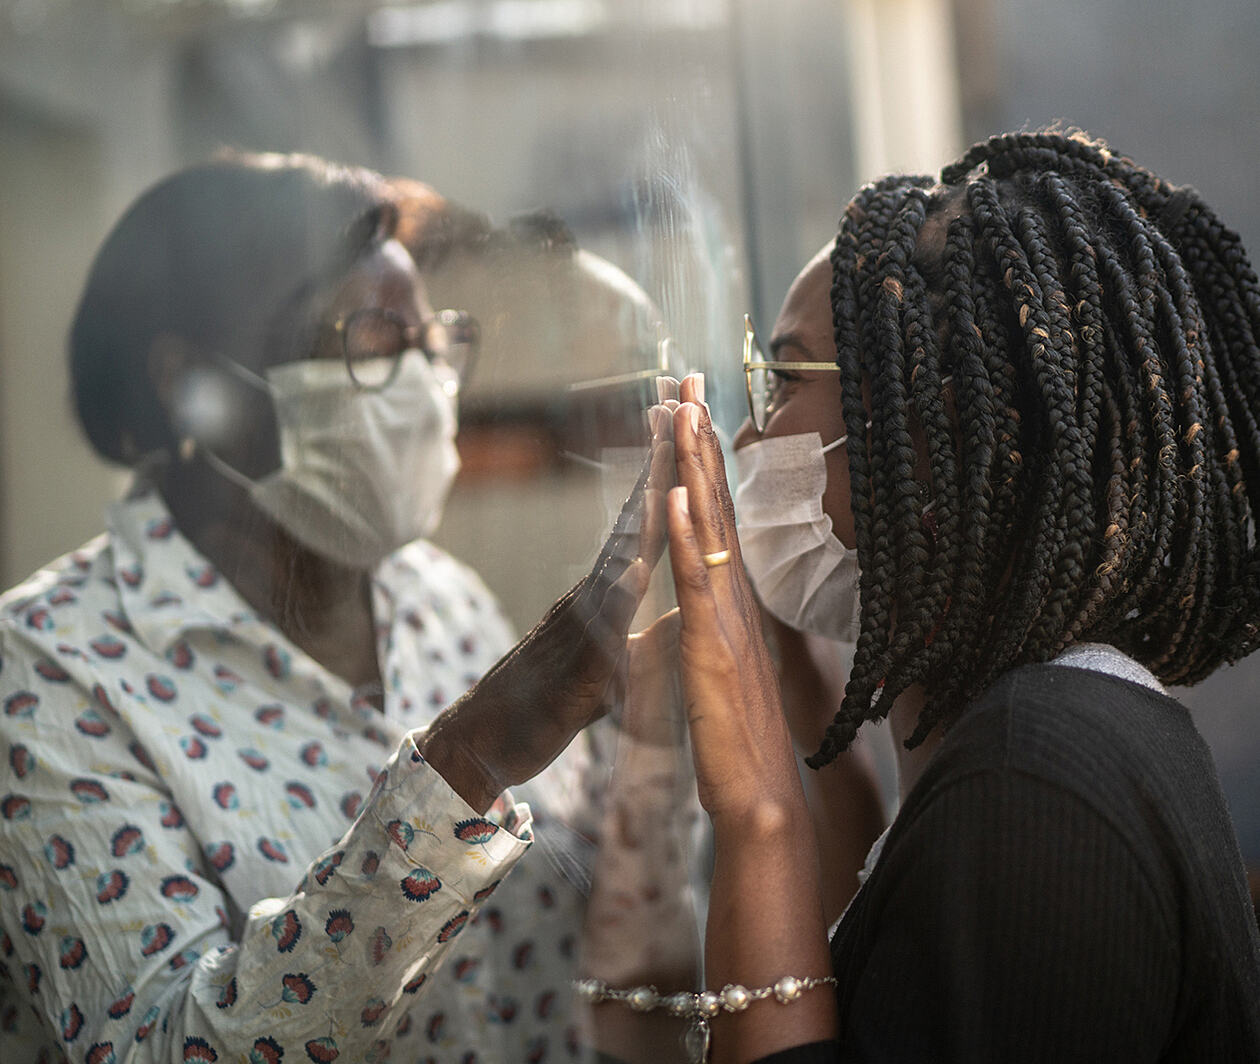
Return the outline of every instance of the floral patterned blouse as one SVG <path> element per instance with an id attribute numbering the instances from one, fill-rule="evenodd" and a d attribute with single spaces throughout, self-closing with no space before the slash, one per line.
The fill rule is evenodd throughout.
<path id="1" fill-rule="evenodd" d="M 476 575 L 433 546 L 419 541 L 385 561 L 373 584 L 386 705 L 380 713 L 253 613 L 225 579 L 179 535 L 156 495 L 113 506 L 107 534 L 44 569 L 0 602 L 0 1061 L 182 1061 L 266 1064 L 313 1061 L 498 1062 L 561 1060 L 577 1055 L 568 991 L 581 915 L 580 869 L 593 761 L 578 744 L 518 795 L 534 808 L 503 795 L 485 817 L 471 810 L 419 756 L 414 734 L 488 669 L 512 642 L 508 626 Z M 501 885 L 530 844 L 543 811 L 568 843 L 533 854 Z"/>

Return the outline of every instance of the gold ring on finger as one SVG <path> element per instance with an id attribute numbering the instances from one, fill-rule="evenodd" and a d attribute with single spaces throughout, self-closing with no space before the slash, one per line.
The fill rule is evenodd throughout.
<path id="1" fill-rule="evenodd" d="M 730 561 L 732 554 L 730 548 L 719 551 L 702 555 L 702 562 L 708 568 L 714 568 L 725 564 Z"/>

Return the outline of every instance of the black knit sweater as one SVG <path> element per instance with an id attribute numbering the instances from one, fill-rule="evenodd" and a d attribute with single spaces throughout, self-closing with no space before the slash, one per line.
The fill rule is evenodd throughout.
<path id="1" fill-rule="evenodd" d="M 875 870 L 849 907 L 831 943 L 841 1026 L 839 1044 L 803 1046 L 765 1059 L 764 1064 L 811 1064 L 824 1061 L 953 1062 L 1260 1063 L 1260 945 L 1238 849 L 1209 753 L 1181 704 L 1148 688 L 1101 673 L 1060 666 L 1028 666 L 1009 673 L 954 725 L 895 819 Z"/>

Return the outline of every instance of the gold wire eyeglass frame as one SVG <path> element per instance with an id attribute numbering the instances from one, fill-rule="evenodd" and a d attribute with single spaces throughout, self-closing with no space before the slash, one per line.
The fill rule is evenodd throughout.
<path id="1" fill-rule="evenodd" d="M 746 313 L 744 319 L 743 368 L 745 376 L 746 392 L 750 417 L 755 428 L 759 434 L 764 432 L 768 419 L 763 404 L 759 407 L 754 395 L 753 372 L 763 370 L 769 372 L 777 370 L 806 371 L 839 371 L 840 367 L 834 363 L 806 361 L 778 361 L 766 359 L 757 337 L 750 315 Z"/>

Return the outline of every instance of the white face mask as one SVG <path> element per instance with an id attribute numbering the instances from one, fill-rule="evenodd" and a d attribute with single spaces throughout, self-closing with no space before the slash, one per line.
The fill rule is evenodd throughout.
<path id="1" fill-rule="evenodd" d="M 454 390 L 444 385 L 422 352 L 403 352 L 395 379 L 380 392 L 358 389 L 339 360 L 317 359 L 295 362 L 268 369 L 266 382 L 238 366 L 237 372 L 271 393 L 277 419 L 282 467 L 255 482 L 203 447 L 202 451 L 213 468 L 248 490 L 254 504 L 304 545 L 347 566 L 368 569 L 404 544 L 434 531 L 459 466 Z"/>
<path id="2" fill-rule="evenodd" d="M 822 510 L 822 497 L 826 484 L 825 453 L 845 442 L 847 435 L 824 447 L 818 433 L 769 437 L 734 451 L 739 477 L 735 500 L 741 552 L 755 590 L 769 612 L 790 627 L 848 643 L 857 640 L 860 605 L 857 553 L 845 547 L 832 532 L 832 521 Z"/>

